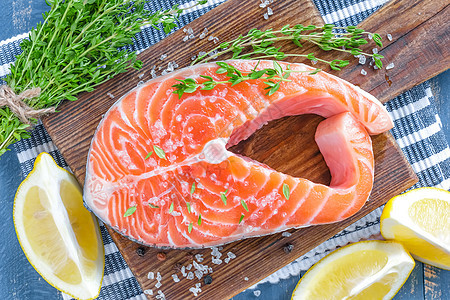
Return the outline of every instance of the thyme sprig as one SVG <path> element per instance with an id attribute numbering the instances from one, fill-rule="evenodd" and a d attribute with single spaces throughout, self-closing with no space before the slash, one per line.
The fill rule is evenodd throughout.
<path id="1" fill-rule="evenodd" d="M 303 57 L 310 60 L 314 64 L 318 62 L 329 65 L 333 70 L 339 70 L 350 63 L 346 60 L 337 59 L 330 61 L 325 60 L 316 57 L 314 53 L 307 54 L 287 53 L 281 51 L 281 47 L 275 47 L 276 42 L 285 40 L 289 40 L 299 47 L 303 47 L 303 44 L 308 42 L 314 44 L 324 51 L 337 51 L 350 53 L 355 56 L 364 55 L 373 58 L 377 67 L 381 69 L 383 56 L 377 53 L 366 53 L 359 47 L 368 43 L 371 38 L 377 46 L 382 47 L 382 40 L 380 34 L 367 32 L 355 26 L 341 27 L 337 27 L 331 24 L 320 26 L 311 25 L 305 26 L 298 24 L 293 26 L 285 25 L 279 30 L 270 29 L 263 31 L 256 29 L 252 29 L 245 35 L 241 35 L 234 40 L 222 43 L 217 47 L 196 58 L 190 65 L 208 62 L 216 59 L 226 54 L 231 53 L 233 59 L 265 59 L 269 58 L 278 60 L 282 60 L 288 57 Z"/>
<path id="2" fill-rule="evenodd" d="M 44 20 L 30 31 L 29 39 L 22 40 L 21 47 L 23 51 L 17 58 L 10 68 L 11 72 L 5 79 L 10 88 L 17 94 L 34 87 L 41 87 L 40 97 L 25 100 L 26 104 L 36 109 L 56 106 L 63 100 L 77 100 L 77 95 L 82 92 L 91 92 L 98 85 L 131 68 L 139 69 L 143 64 L 136 57 L 136 53 L 126 49 L 127 45 L 131 44 L 136 33 L 140 32 L 142 26 L 150 25 L 167 33 L 177 26 L 176 22 L 183 11 L 192 7 L 180 8 L 177 4 L 171 8 L 153 13 L 144 9 L 145 0 L 88 0 L 84 1 L 72 0 L 61 1 L 55 0 L 47 0 L 51 7 L 50 11 L 43 14 Z M 21 123 L 8 107 L 0 107 L 0 155 L 7 151 L 7 147 L 18 140 L 29 137 L 29 125 Z M 205 4 L 207 0 L 198 0 L 193 6 Z"/>
<path id="3" fill-rule="evenodd" d="M 219 81 L 214 80 L 211 76 L 201 75 L 199 76 L 207 80 L 201 83 L 197 83 L 193 78 L 179 79 L 175 79 L 181 83 L 171 86 L 175 88 L 174 93 L 181 97 L 185 93 L 193 93 L 198 90 L 213 90 L 217 85 L 224 84 L 230 84 L 233 86 L 244 81 L 257 79 L 261 78 L 265 80 L 264 83 L 266 85 L 265 90 L 267 90 L 267 95 L 271 96 L 279 89 L 282 82 L 291 82 L 289 78 L 291 73 L 307 73 L 311 75 L 317 74 L 322 69 L 317 69 L 310 71 L 306 71 L 292 70 L 288 64 L 285 70 L 278 62 L 273 61 L 273 68 L 265 68 L 257 71 L 259 61 L 256 65 L 253 70 L 247 73 L 241 71 L 235 67 L 225 62 L 215 62 L 219 67 L 216 71 L 217 74 L 226 74 L 227 80 Z"/>

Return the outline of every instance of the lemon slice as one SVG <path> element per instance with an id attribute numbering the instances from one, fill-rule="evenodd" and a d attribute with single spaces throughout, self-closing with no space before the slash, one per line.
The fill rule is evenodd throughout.
<path id="1" fill-rule="evenodd" d="M 450 192 L 436 188 L 419 188 L 395 197 L 390 200 L 386 205 L 383 211 L 380 222 L 381 232 L 385 239 L 392 239 L 402 243 L 416 259 L 423 262 L 443 269 L 450 270 Z"/>
<path id="2" fill-rule="evenodd" d="M 352 244 L 338 249 L 326 256 L 317 263 L 302 277 L 292 295 L 292 300 L 309 299 L 391 299 L 398 291 L 407 279 L 415 264 L 412 258 L 400 243 L 381 241 L 366 241 Z"/>
<path id="3" fill-rule="evenodd" d="M 81 188 L 75 178 L 67 171 L 59 167 L 48 153 L 41 153 L 37 158 L 32 171 L 18 188 L 14 203 L 14 223 L 19 242 L 29 262 L 46 281 L 59 290 L 79 299 L 89 299 L 94 298 L 99 294 L 104 268 L 104 249 L 97 220 L 83 205 Z"/>

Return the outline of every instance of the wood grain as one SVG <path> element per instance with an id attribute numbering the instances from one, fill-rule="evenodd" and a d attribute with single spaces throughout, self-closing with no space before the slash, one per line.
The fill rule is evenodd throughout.
<path id="1" fill-rule="evenodd" d="M 334 235 L 347 226 L 386 202 L 391 197 L 401 192 L 416 182 L 417 178 L 389 133 L 373 137 L 376 170 L 374 188 L 369 202 L 354 216 L 340 223 L 318 226 L 292 231 L 293 235 L 287 239 L 279 234 L 240 241 L 224 246 L 223 253 L 232 252 L 238 256 L 230 264 L 212 265 L 210 250 L 175 250 L 165 251 L 167 258 L 162 262 L 155 257 L 160 250 L 140 246 L 110 230 L 112 236 L 143 289 L 154 288 L 155 281 L 147 280 L 148 271 L 160 272 L 163 277 L 161 288 L 168 299 L 187 299 L 193 296 L 188 290 L 199 280 L 184 280 L 175 284 L 170 276 L 175 273 L 174 265 L 192 263 L 192 254 L 205 253 L 205 265 L 214 266 L 213 285 L 203 285 L 199 299 L 227 299 L 287 264 Z M 182 67 L 190 63 L 192 55 L 213 48 L 212 41 L 195 39 L 181 42 L 185 34 L 180 30 L 139 55 L 145 66 L 142 71 L 133 71 L 120 75 L 97 88 L 94 92 L 81 95 L 78 101 L 61 105 L 59 113 L 47 117 L 43 122 L 52 138 L 80 182 L 84 182 L 86 156 L 93 133 L 102 116 L 113 103 L 142 80 L 150 79 L 150 68 L 155 65 L 165 68 L 168 61 L 175 61 Z M 321 117 L 307 115 L 291 117 L 271 122 L 247 140 L 232 148 L 232 150 L 258 160 L 280 171 L 296 176 L 305 177 L 317 182 L 328 183 L 330 179 L 329 172 L 314 142 L 314 130 Z M 266 21 L 262 16 L 263 12 L 258 6 L 259 0 L 244 1 L 229 0 L 188 25 L 198 33 L 207 27 L 210 35 L 219 37 L 221 41 L 228 40 L 255 27 L 262 29 L 277 28 L 289 23 L 318 24 L 324 23 L 310 0 L 297 0 L 276 1 L 272 7 L 276 14 Z M 380 88 L 379 74 L 369 77 L 358 75 L 361 67 L 354 64 L 342 76 L 372 91 L 384 101 L 388 100 L 387 94 L 393 97 L 399 94 L 404 88 L 393 84 L 386 92 Z M 376 27 L 378 19 L 391 21 L 393 28 L 400 28 L 403 20 L 386 18 L 390 10 L 384 9 L 372 16 L 366 25 Z M 282 248 L 288 241 L 294 245 L 294 250 L 286 255 Z M 432 73 L 418 78 L 408 76 L 409 84 L 416 84 Z M 393 44 L 403 45 L 402 37 L 389 30 L 394 36 Z M 416 1 L 403 1 L 418 7 L 425 5 Z M 146 251 L 142 257 L 135 251 L 140 248 Z M 164 53 L 169 56 L 162 62 L 159 57 Z M 408 45 L 419 52 L 418 44 Z M 313 51 L 306 47 L 300 50 L 308 53 Z M 424 72 L 436 72 L 436 69 L 424 69 Z M 107 96 L 108 92 L 114 95 L 114 100 Z M 145 70 L 143 78 L 137 77 Z M 429 14 L 429 20 L 437 14 Z M 228 27 L 222 26 L 225 19 Z M 425 24 L 426 20 L 415 25 Z M 291 59 L 295 63 L 301 60 Z M 406 13 L 411 12 L 405 8 Z"/>

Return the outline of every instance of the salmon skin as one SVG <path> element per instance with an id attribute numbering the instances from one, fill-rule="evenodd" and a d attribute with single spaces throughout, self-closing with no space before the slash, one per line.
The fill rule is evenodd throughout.
<path id="1" fill-rule="evenodd" d="M 186 68 L 152 80 L 132 90 L 113 105 L 101 121 L 93 138 L 88 156 L 84 193 L 85 204 L 104 222 L 122 234 L 140 243 L 151 246 L 177 248 L 199 248 L 215 246 L 246 238 L 274 233 L 294 228 L 340 221 L 356 213 L 366 202 L 373 186 L 374 162 L 370 134 L 378 134 L 392 128 L 393 124 L 385 108 L 375 97 L 344 80 L 324 72 L 313 75 L 305 73 L 291 73 L 290 82 L 283 82 L 277 92 L 270 96 L 266 95 L 264 79 L 247 80 L 234 86 L 222 84 L 209 91 L 201 90 L 180 97 L 173 93 L 176 79 L 193 78 L 199 83 L 205 80 L 199 75 L 207 75 L 218 81 L 227 80 L 224 74 L 215 74 L 218 67 L 214 62 Z M 237 155 L 226 150 L 249 136 L 268 121 L 286 116 L 312 113 L 326 117 L 317 128 L 315 139 L 332 175 L 330 187 L 278 172 L 261 163 Z M 255 68 L 257 62 L 244 60 L 226 61 L 245 73 Z M 314 71 L 308 65 L 279 62 L 285 70 L 289 64 L 292 70 Z M 256 69 L 273 68 L 273 61 L 260 61 Z"/>

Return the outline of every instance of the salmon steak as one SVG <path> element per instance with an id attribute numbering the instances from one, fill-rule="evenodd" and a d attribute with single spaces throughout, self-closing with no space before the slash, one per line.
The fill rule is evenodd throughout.
<path id="1" fill-rule="evenodd" d="M 200 75 L 210 76 L 216 81 L 227 81 L 226 74 L 217 74 L 218 64 L 211 63 L 188 67 L 149 81 L 133 89 L 114 104 L 104 116 L 95 133 L 89 150 L 84 188 L 85 205 L 104 222 L 120 233 L 137 242 L 149 246 L 177 248 L 199 248 L 215 246 L 246 238 L 271 234 L 289 229 L 340 221 L 356 213 L 364 204 L 371 193 L 374 177 L 374 159 L 370 136 L 389 130 L 394 125 L 385 108 L 375 97 L 346 81 L 325 72 L 309 75 L 315 68 L 302 64 L 279 62 L 282 68 L 295 70 L 286 82 L 282 82 L 278 90 L 269 97 L 264 78 L 247 80 L 235 85 L 221 83 L 211 90 L 198 90 L 178 96 L 173 85 L 181 83 L 175 79 L 193 78 L 198 84 L 207 80 Z M 317 127 L 315 140 L 331 173 L 331 182 L 329 186 L 281 173 L 257 161 L 226 150 L 245 139 L 269 121 L 286 116 L 317 113 L 325 118 Z M 226 62 L 246 74 L 254 70 L 274 67 L 272 61 L 231 60 Z"/>

